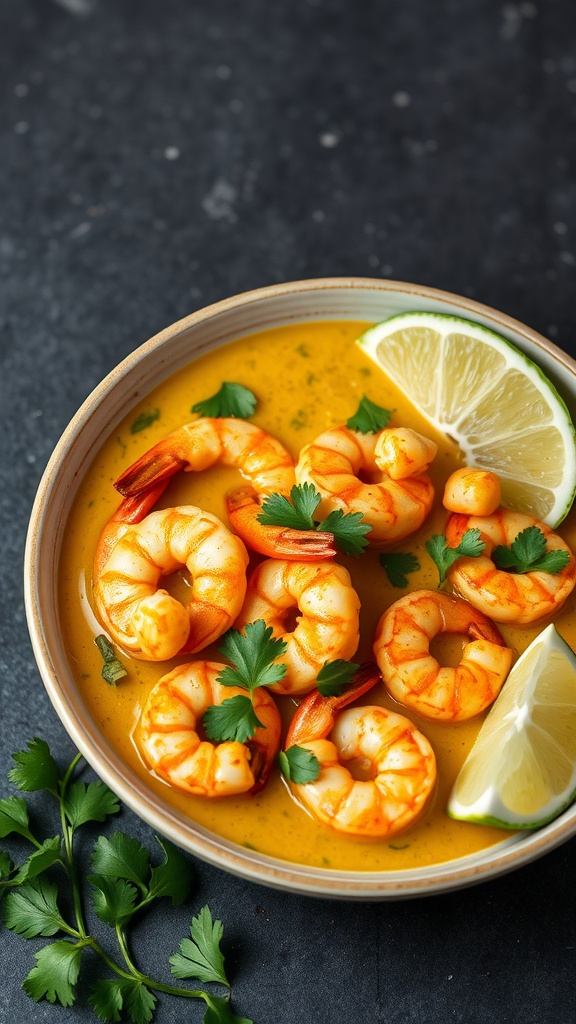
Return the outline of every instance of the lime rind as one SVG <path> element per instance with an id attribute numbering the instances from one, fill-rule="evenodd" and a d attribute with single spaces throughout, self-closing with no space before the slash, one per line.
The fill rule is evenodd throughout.
<path id="1" fill-rule="evenodd" d="M 504 504 L 535 516 L 554 528 L 567 516 L 576 496 L 576 431 L 568 407 L 554 385 L 538 365 L 511 342 L 490 329 L 462 317 L 418 311 L 399 314 L 371 327 L 357 340 L 357 344 L 400 386 L 434 427 L 452 438 L 460 448 L 467 464 L 493 470 L 501 479 Z M 397 348 L 397 336 L 406 329 L 425 331 L 423 338 Z M 508 395 L 521 393 L 523 383 L 528 382 L 526 400 L 506 414 Z M 482 366 L 467 351 L 470 338 L 485 346 Z M 450 363 L 456 355 L 462 369 L 457 378 L 449 372 Z M 422 374 L 421 368 L 426 362 L 434 364 L 434 374 Z M 432 360 L 425 354 L 431 345 L 439 350 Z"/>
<path id="2" fill-rule="evenodd" d="M 551 623 L 536 638 L 519 659 L 485 720 L 457 778 L 448 801 L 447 814 L 453 819 L 510 830 L 532 830 L 543 826 L 563 813 L 576 799 L 576 654 Z M 553 793 L 528 814 L 518 808 L 536 799 L 535 793 Z M 552 784 L 556 772 L 564 781 L 562 790 L 553 792 Z M 503 796 L 517 791 L 517 808 L 510 807 Z"/>

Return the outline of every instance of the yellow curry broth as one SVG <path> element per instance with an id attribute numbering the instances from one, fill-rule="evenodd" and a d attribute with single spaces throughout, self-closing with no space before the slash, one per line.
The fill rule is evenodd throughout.
<path id="1" fill-rule="evenodd" d="M 423 568 L 410 576 L 410 589 L 437 587 L 437 572 L 423 546 L 432 533 L 443 533 L 447 516 L 441 505 L 444 481 L 460 463 L 455 447 L 435 431 L 352 342 L 369 325 L 355 322 L 313 322 L 266 330 L 220 348 L 199 358 L 160 386 L 130 414 L 104 445 L 79 490 L 69 521 L 61 561 L 60 596 L 62 617 L 70 660 L 87 706 L 107 739 L 123 758 L 164 800 L 210 831 L 268 855 L 314 866 L 348 870 L 385 870 L 428 865 L 463 856 L 503 840 L 505 832 L 450 820 L 445 813 L 448 794 L 481 722 L 442 726 L 408 714 L 432 743 L 437 757 L 439 780 L 435 795 L 424 817 L 411 830 L 387 841 L 360 841 L 341 836 L 318 824 L 296 803 L 277 772 L 260 795 L 215 799 L 190 797 L 166 785 L 147 770 L 137 750 L 137 725 L 142 705 L 155 682 L 179 660 L 158 665 L 119 655 L 129 674 L 117 687 L 109 687 L 101 678 L 102 661 L 92 639 L 101 629 L 93 613 L 90 595 L 92 559 L 100 531 L 120 501 L 111 482 L 151 445 L 191 418 L 191 405 L 217 392 L 224 380 L 241 382 L 255 392 L 259 401 L 253 420 L 276 436 L 297 457 L 300 448 L 329 426 L 346 420 L 356 409 L 362 395 L 393 411 L 392 425 L 410 425 L 438 442 L 439 452 L 431 470 L 437 497 L 434 511 L 418 533 L 395 547 L 416 554 Z M 389 585 L 376 553 L 370 552 L 357 559 L 342 556 L 361 599 L 361 645 L 354 660 L 372 659 L 372 640 L 379 615 L 404 592 Z M 158 505 L 197 504 L 225 519 L 224 493 L 239 480 L 234 471 L 219 466 L 201 474 L 178 474 Z M 519 654 L 547 622 L 531 628 L 502 628 L 506 640 Z M 566 639 L 576 647 L 576 629 L 568 623 L 574 620 L 575 601 L 573 596 L 556 623 Z M 132 435 L 130 427 L 140 413 L 160 413 L 147 429 Z M 384 694 L 381 683 L 361 702 L 380 703 L 405 711 Z M 442 656 L 447 663 L 457 660 L 462 644 L 442 645 Z M 277 698 L 286 725 L 295 706 L 291 698 Z M 573 546 L 576 541 L 575 512 L 562 532 Z M 220 660 L 215 646 L 196 656 Z"/>

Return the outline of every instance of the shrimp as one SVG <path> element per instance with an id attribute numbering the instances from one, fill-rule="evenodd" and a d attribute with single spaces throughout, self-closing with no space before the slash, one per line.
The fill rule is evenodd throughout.
<path id="1" fill-rule="evenodd" d="M 256 492 L 253 488 L 246 486 L 229 493 L 226 497 L 226 507 L 228 519 L 232 528 L 250 549 L 266 556 L 303 561 L 314 561 L 333 558 L 337 555 L 333 533 L 310 530 L 299 531 L 291 528 L 271 526 L 265 526 L 257 521 L 261 509 Z"/>
<path id="2" fill-rule="evenodd" d="M 374 434 L 364 434 L 341 425 L 326 431 L 302 449 L 295 469 L 297 481 L 311 483 L 323 497 L 318 510 L 324 517 L 337 508 L 346 512 L 361 512 L 371 529 L 368 539 L 371 546 L 381 546 L 401 540 L 419 529 L 431 508 L 435 491 L 425 471 L 434 457 L 437 446 L 414 431 L 388 428 Z"/>
<path id="3" fill-rule="evenodd" d="M 199 661 L 181 665 L 161 678 L 152 689 L 145 705 L 136 735 L 147 762 L 162 779 L 189 793 L 210 797 L 218 797 L 262 790 L 266 782 L 280 746 L 281 728 L 280 714 L 272 696 L 260 687 L 253 692 L 254 709 L 261 725 L 247 742 L 227 741 L 216 744 L 201 738 L 199 723 L 208 706 L 221 704 L 227 699 L 247 693 L 240 688 L 221 685 L 217 680 L 225 665 L 213 662 Z"/>
<path id="4" fill-rule="evenodd" d="M 576 581 L 576 563 L 573 553 L 563 539 L 546 525 L 530 515 L 502 508 L 490 516 L 452 514 L 446 528 L 448 546 L 457 547 L 466 530 L 479 529 L 486 548 L 479 557 L 460 557 L 447 573 L 450 584 L 472 605 L 498 622 L 520 624 L 531 623 L 558 612 L 574 588 Z M 497 569 L 491 557 L 494 547 L 498 545 L 510 546 L 521 531 L 535 525 L 545 537 L 547 550 L 560 550 L 568 552 L 569 560 L 566 566 L 556 574 L 535 570 L 522 573 L 514 573 Z"/>
<path id="5" fill-rule="evenodd" d="M 230 523 L 249 549 L 273 557 L 308 559 L 334 557 L 333 535 L 277 528 L 262 524 L 256 519 L 260 510 L 259 500 L 273 493 L 288 495 L 295 482 L 294 461 L 289 453 L 277 439 L 254 424 L 241 419 L 201 417 L 172 432 L 143 455 L 116 480 L 115 486 L 124 496 L 135 496 L 162 482 L 166 485 L 171 477 L 182 468 L 188 471 L 203 471 L 218 462 L 239 469 L 250 485 L 231 493 L 227 499 L 227 511 Z"/>
<path id="6" fill-rule="evenodd" d="M 248 557 L 244 544 L 215 516 L 193 506 L 182 506 L 145 513 L 164 483 L 160 482 L 155 489 L 136 498 L 126 498 L 101 533 L 96 552 L 93 571 L 93 591 L 98 616 L 114 641 L 125 651 L 143 660 L 162 661 L 179 654 L 197 652 L 215 640 L 230 627 L 241 608 L 246 590 L 246 572 Z M 185 567 L 191 576 L 190 602 L 185 606 L 158 585 L 160 578 Z"/>
<path id="7" fill-rule="evenodd" d="M 374 653 L 387 690 L 397 701 L 428 719 L 458 722 L 477 716 L 495 700 L 511 667 L 513 653 L 504 643 L 497 628 L 491 620 L 460 598 L 441 593 L 422 590 L 409 593 L 392 604 L 382 616 L 377 627 L 374 645 Z M 429 651 L 430 641 L 441 632 L 463 634 L 472 640 L 465 647 L 460 663 L 455 667 L 442 667 Z"/>
<path id="8" fill-rule="evenodd" d="M 181 469 L 188 471 L 203 471 L 218 462 L 239 469 L 260 496 L 276 492 L 288 494 L 295 481 L 293 457 L 274 437 L 254 424 L 238 418 L 219 418 L 201 417 L 173 431 L 145 453 L 116 480 L 115 487 L 124 496 L 139 494 L 173 475 Z"/>
<path id="9" fill-rule="evenodd" d="M 249 578 L 246 596 L 242 609 L 234 625 L 238 629 L 253 621 L 261 619 L 271 626 L 274 637 L 279 637 L 287 643 L 285 653 L 275 660 L 287 668 L 286 674 L 280 681 L 270 686 L 271 691 L 282 694 L 301 694 L 310 691 L 315 685 L 317 675 L 325 662 L 340 659 L 348 660 L 355 654 L 359 641 L 359 600 L 347 570 L 339 564 L 330 562 L 303 562 L 269 559 L 260 563 Z M 287 618 L 297 608 L 301 613 L 292 632 L 287 631 Z"/>
<path id="10" fill-rule="evenodd" d="M 371 705 L 342 710 L 379 680 L 376 666 L 367 665 L 360 668 L 347 690 L 339 697 L 324 697 L 316 690 L 303 700 L 291 721 L 284 749 L 297 745 L 309 750 L 319 760 L 320 772 L 316 781 L 290 785 L 295 796 L 315 818 L 337 831 L 353 836 L 380 838 L 389 837 L 406 829 L 420 817 L 435 787 L 437 773 L 435 756 L 429 741 L 407 718 L 377 705 Z M 354 775 L 347 764 L 356 769 Z"/>

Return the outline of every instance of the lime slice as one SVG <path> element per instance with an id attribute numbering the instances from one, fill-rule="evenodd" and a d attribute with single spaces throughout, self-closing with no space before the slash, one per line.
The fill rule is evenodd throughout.
<path id="1" fill-rule="evenodd" d="M 461 318 L 425 312 L 414 312 L 396 316 L 371 328 L 360 337 L 357 343 L 387 373 L 437 429 L 449 435 L 459 446 L 468 465 L 493 471 L 501 479 L 503 505 L 532 515 L 554 528 L 568 513 L 576 492 L 576 435 L 568 409 L 554 387 L 537 365 L 504 338 L 481 326 Z"/>
<path id="2" fill-rule="evenodd" d="M 531 829 L 539 827 L 559 815 L 576 797 L 576 655 L 552 625 L 548 625 L 536 638 L 516 663 L 491 709 L 457 778 L 448 802 L 447 813 L 456 819 L 511 829 Z"/>

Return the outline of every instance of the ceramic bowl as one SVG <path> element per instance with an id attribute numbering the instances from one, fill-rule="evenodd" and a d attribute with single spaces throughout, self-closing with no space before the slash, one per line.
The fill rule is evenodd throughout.
<path id="1" fill-rule="evenodd" d="M 200 353 L 245 334 L 286 323 L 311 320 L 348 319 L 377 322 L 399 313 L 416 309 L 459 315 L 479 322 L 508 338 L 542 367 L 571 407 L 576 401 L 576 363 L 548 341 L 520 323 L 488 307 L 456 295 L 408 283 L 340 277 L 282 284 L 246 293 L 208 307 L 181 320 L 142 345 L 112 371 L 83 404 L 58 443 L 42 478 L 31 517 L 25 560 L 25 592 L 28 621 L 36 660 L 48 694 L 67 732 L 96 772 L 136 814 L 180 847 L 228 872 L 264 885 L 310 895 L 345 899 L 380 900 L 419 896 L 461 888 L 516 869 L 553 849 L 576 833 L 576 805 L 539 831 L 515 836 L 483 852 L 430 867 L 377 873 L 334 871 L 305 867 L 264 856 L 217 837 L 168 807 L 126 765 L 101 734 L 84 703 L 67 658 L 57 597 L 59 558 L 66 520 L 86 465 L 90 464 L 107 436 L 145 394 Z"/>

